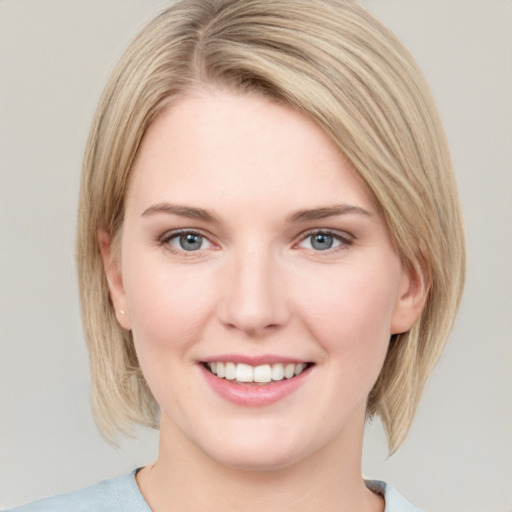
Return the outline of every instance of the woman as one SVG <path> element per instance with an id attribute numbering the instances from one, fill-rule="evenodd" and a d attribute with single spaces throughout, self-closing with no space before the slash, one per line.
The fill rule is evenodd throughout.
<path id="1" fill-rule="evenodd" d="M 84 321 L 94 383 L 93 400 L 97 421 L 107 438 L 129 431 L 131 421 L 160 427 L 160 451 L 155 464 L 88 489 L 28 505 L 18 510 L 278 510 L 417 511 L 384 482 L 365 482 L 360 474 L 364 419 L 379 414 L 388 434 L 390 453 L 396 450 L 405 437 L 425 383 L 449 333 L 461 295 L 464 271 L 463 226 L 448 149 L 428 88 L 409 54 L 389 31 L 352 1 L 302 0 L 186 1 L 173 5 L 149 24 L 126 51 L 107 85 L 90 134 L 83 170 L 78 233 L 78 260 Z"/>

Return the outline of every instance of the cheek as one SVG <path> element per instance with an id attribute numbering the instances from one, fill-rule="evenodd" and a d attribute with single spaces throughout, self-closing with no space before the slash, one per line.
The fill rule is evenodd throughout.
<path id="1" fill-rule="evenodd" d="M 136 349 L 144 373 L 158 373 L 157 368 L 165 366 L 165 372 L 196 343 L 200 337 L 204 324 L 211 315 L 213 299 L 211 293 L 214 288 L 209 281 L 208 275 L 193 265 L 186 266 L 176 269 L 167 261 L 154 262 L 156 258 L 146 258 L 142 255 L 132 255 L 124 263 L 123 268 L 126 278 L 124 285 Z"/>
<path id="2" fill-rule="evenodd" d="M 390 336 L 392 316 L 396 300 L 396 283 L 394 267 L 381 271 L 378 265 L 372 273 L 367 270 L 373 266 L 357 267 L 338 268 L 335 272 L 317 273 L 314 277 L 304 283 L 303 298 L 300 305 L 307 327 L 321 346 L 328 357 L 342 358 L 345 363 L 344 368 L 358 370 L 361 374 L 379 372 L 387 351 Z"/>

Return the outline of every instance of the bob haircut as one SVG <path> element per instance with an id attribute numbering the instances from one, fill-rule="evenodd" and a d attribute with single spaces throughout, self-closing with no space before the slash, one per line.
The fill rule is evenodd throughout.
<path id="1" fill-rule="evenodd" d="M 124 202 L 134 159 L 146 129 L 162 110 L 179 97 L 200 90 L 225 90 L 238 94 L 256 94 L 287 105 L 314 120 L 335 143 L 359 175 L 382 214 L 403 265 L 420 275 L 428 295 L 421 316 L 408 332 L 392 336 L 384 366 L 370 394 L 367 407 L 367 416 L 379 415 L 387 432 L 390 453 L 394 452 L 407 435 L 425 383 L 439 357 L 452 326 L 461 297 L 465 271 L 465 249 L 464 228 L 453 169 L 444 131 L 427 85 L 415 61 L 392 32 L 352 0 L 183 0 L 168 7 L 145 27 L 127 49 L 112 73 L 101 99 L 90 132 L 84 160 L 78 218 L 77 257 L 83 321 L 88 345 L 93 384 L 92 403 L 98 426 L 107 439 L 113 442 L 118 431 L 130 435 L 133 421 L 157 428 L 159 415 L 157 405 L 140 370 L 131 333 L 119 327 L 109 296 L 109 289 L 97 239 L 100 228 L 109 232 L 115 250 L 123 226 Z"/>

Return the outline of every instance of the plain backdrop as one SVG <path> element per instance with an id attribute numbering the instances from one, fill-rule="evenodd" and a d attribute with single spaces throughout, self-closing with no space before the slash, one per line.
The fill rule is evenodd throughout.
<path id="1" fill-rule="evenodd" d="M 73 252 L 78 185 L 83 148 L 93 112 L 112 65 L 138 29 L 165 4 L 160 0 L 0 0 L 0 507 L 6 507 L 56 493 L 73 490 L 128 471 L 151 461 L 157 452 L 157 432 L 140 429 L 136 440 L 123 440 L 119 449 L 109 446 L 100 436 L 90 415 L 88 363 L 80 324 Z M 467 221 L 469 260 L 467 287 L 458 320 L 442 360 L 430 380 L 407 441 L 395 455 L 386 461 L 386 446 L 379 422 L 368 428 L 364 461 L 365 475 L 391 481 L 410 501 L 428 510 L 440 512 L 512 512 L 512 124 L 512 2 L 508 0 L 362 0 L 363 5 L 373 11 L 398 34 L 415 55 L 427 75 L 443 117 L 451 145 Z"/>

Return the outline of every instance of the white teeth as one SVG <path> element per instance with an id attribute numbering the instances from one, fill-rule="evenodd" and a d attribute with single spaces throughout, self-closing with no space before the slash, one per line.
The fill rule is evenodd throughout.
<path id="1" fill-rule="evenodd" d="M 301 374 L 305 368 L 305 364 L 299 363 L 301 364 L 296 365 L 294 372 L 294 375 L 297 376 Z"/>
<path id="2" fill-rule="evenodd" d="M 220 362 L 207 363 L 207 366 L 211 372 L 221 378 L 247 383 L 253 382 L 260 383 L 268 383 L 272 381 L 278 381 L 300 375 L 305 369 L 307 365 L 303 363 L 296 364 L 290 363 L 285 365 L 281 363 L 276 363 L 272 365 L 267 364 L 254 367 L 247 364 L 228 362 L 224 363 Z"/>
<path id="3" fill-rule="evenodd" d="M 295 365 L 293 364 L 287 364 L 284 368 L 284 377 L 287 379 L 291 378 L 294 376 L 295 372 Z"/>
<path id="4" fill-rule="evenodd" d="M 236 380 L 240 382 L 253 382 L 254 378 L 253 379 L 254 375 L 253 367 L 249 365 L 245 364 L 237 364 L 236 367 Z"/>
<path id="5" fill-rule="evenodd" d="M 225 362 L 225 378 L 229 380 L 234 380 L 236 377 L 236 366 L 235 364 L 231 362 L 227 362 L 226 364 Z"/>
<path id="6" fill-rule="evenodd" d="M 272 365 L 271 375 L 271 379 L 275 381 L 279 381 L 283 379 L 284 377 L 284 368 L 283 364 L 279 363 Z"/>
<path id="7" fill-rule="evenodd" d="M 254 382 L 262 383 L 266 383 L 271 381 L 271 366 L 269 365 L 262 365 L 254 368 Z"/>

